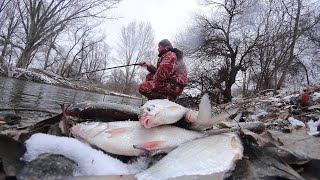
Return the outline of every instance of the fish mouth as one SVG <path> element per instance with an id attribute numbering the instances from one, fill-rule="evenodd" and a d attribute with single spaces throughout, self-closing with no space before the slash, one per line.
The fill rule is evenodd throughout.
<path id="1" fill-rule="evenodd" d="M 151 122 L 149 117 L 147 113 L 146 113 L 142 115 L 139 120 L 141 124 L 142 125 L 146 128 L 152 128 L 151 124 L 149 123 Z"/>
<path id="2" fill-rule="evenodd" d="M 80 131 L 80 125 L 78 124 L 76 125 L 75 125 L 72 127 L 71 127 L 70 131 L 73 137 L 79 137 L 81 133 L 80 134 L 81 129 Z"/>
<path id="3" fill-rule="evenodd" d="M 87 122 L 79 123 L 71 127 L 71 134 L 74 136 L 88 136 L 88 131 L 90 131 L 92 129 L 96 128 L 100 123 L 101 122 L 88 121 Z"/>
<path id="4" fill-rule="evenodd" d="M 151 128 L 149 125 L 149 118 L 146 118 L 144 122 L 144 126 L 147 128 Z"/>

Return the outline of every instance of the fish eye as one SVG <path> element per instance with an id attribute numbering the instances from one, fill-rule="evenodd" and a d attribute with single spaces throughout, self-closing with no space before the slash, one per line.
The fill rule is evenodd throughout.
<path id="1" fill-rule="evenodd" d="M 87 121 L 83 123 L 86 125 L 92 125 L 98 122 L 91 121 Z"/>
<path id="2" fill-rule="evenodd" d="M 146 110 L 149 111 L 153 110 L 155 107 L 155 105 L 151 105 L 148 107 L 146 107 Z"/>
<path id="3" fill-rule="evenodd" d="M 149 111 L 150 111 L 154 109 L 155 107 L 155 105 L 149 105 L 151 106 L 146 109 Z"/>
<path id="4" fill-rule="evenodd" d="M 99 122 L 91 121 L 87 121 L 82 123 L 84 124 L 82 125 L 86 125 L 81 127 L 83 127 L 83 128 L 87 129 L 91 129 L 96 127 L 101 123 Z"/>

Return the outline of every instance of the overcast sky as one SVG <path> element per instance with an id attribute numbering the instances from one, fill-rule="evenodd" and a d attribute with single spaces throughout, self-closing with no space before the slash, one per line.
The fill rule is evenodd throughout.
<path id="1" fill-rule="evenodd" d="M 169 39 L 173 39 L 176 33 L 184 27 L 189 20 L 192 14 L 198 9 L 199 9 L 198 0 L 123 0 L 115 11 L 115 16 L 123 17 L 115 21 L 111 21 L 106 23 L 108 28 L 108 37 L 115 41 L 119 35 L 121 27 L 135 20 L 139 21 L 150 22 L 155 32 L 155 41 L 157 42 L 165 38 Z"/>

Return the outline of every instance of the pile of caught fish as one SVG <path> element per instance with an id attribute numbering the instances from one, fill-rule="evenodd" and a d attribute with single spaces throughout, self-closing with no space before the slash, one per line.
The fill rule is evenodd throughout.
<path id="1" fill-rule="evenodd" d="M 51 153 L 58 149 L 66 153 L 63 155 L 72 160 L 83 157 L 82 162 L 76 161 L 72 163 L 69 159 L 63 159 L 65 166 L 58 166 L 64 175 L 66 167 L 76 167 L 82 176 L 103 175 L 110 178 L 120 174 L 123 179 L 258 179 L 272 178 L 299 179 L 319 177 L 320 151 L 319 128 L 320 106 L 320 88 L 305 92 L 301 95 L 283 95 L 254 97 L 250 99 L 241 99 L 228 104 L 223 104 L 212 109 L 207 95 L 203 96 L 199 105 L 199 111 L 192 110 L 170 101 L 162 99 L 148 101 L 140 108 L 132 106 L 109 103 L 92 103 L 86 102 L 72 105 L 65 108 L 62 114 L 42 121 L 29 128 L 25 133 L 20 133 L 17 139 L 26 143 L 27 151 L 24 156 L 34 160 L 34 152 L 41 153 Z M 132 161 L 139 157 L 151 158 L 151 162 L 141 169 L 132 169 Z M 112 166 L 124 168 L 120 171 L 100 171 L 93 173 L 84 169 L 96 169 L 102 166 L 107 168 Z M 59 143 L 60 139 L 67 140 L 63 143 L 75 143 L 88 153 L 84 155 L 79 153 L 81 149 L 74 149 Z M 123 161 L 107 164 L 103 161 L 111 158 Z M 35 172 L 35 168 L 24 168 L 25 174 Z M 92 153 L 105 154 L 103 158 L 92 157 Z M 61 157 L 43 157 L 45 162 L 49 159 L 61 159 Z M 90 148 L 81 144 L 90 144 Z M 90 156 L 89 160 L 85 159 L 86 155 Z M 40 142 L 45 148 L 39 147 Z M 9 141 L 6 136 L 5 142 Z M 38 175 L 37 177 L 47 177 Z"/>
<path id="2" fill-rule="evenodd" d="M 208 98 L 205 94 L 201 101 L 198 113 L 168 100 L 161 99 L 147 101 L 140 109 L 139 116 L 139 121 L 128 121 L 96 122 L 90 121 L 76 124 L 71 129 L 71 135 L 103 150 L 108 153 L 126 156 L 155 155 L 161 153 L 168 153 L 164 158 L 147 169 L 135 175 L 137 179 L 165 179 L 183 176 L 202 175 L 213 175 L 224 173 L 230 170 L 236 160 L 242 158 L 243 148 L 237 134 L 231 133 L 210 136 L 210 133 L 203 131 L 220 122 L 224 118 L 228 117 L 230 112 L 227 112 L 215 117 L 211 117 L 211 106 Z M 171 125 L 182 119 L 187 123 L 189 128 L 187 129 Z M 65 114 L 72 114 L 70 111 Z"/>
<path id="3" fill-rule="evenodd" d="M 139 179 L 167 179 L 191 177 L 195 178 L 208 177 L 222 179 L 226 173 L 233 167 L 236 161 L 242 158 L 243 154 L 243 147 L 239 137 L 234 131 L 239 130 L 239 124 L 236 126 L 232 125 L 227 128 L 219 128 L 218 124 L 222 121 L 238 111 L 238 107 L 216 115 L 211 115 L 211 107 L 209 99 L 206 94 L 202 99 L 197 112 L 165 99 L 160 99 L 147 101 L 142 107 L 138 108 L 132 106 L 109 103 L 92 103 L 86 102 L 72 105 L 64 109 L 62 117 L 48 119 L 33 126 L 30 130 L 31 133 L 20 134 L 20 140 L 26 142 L 27 153 L 23 156 L 27 159 L 32 160 L 35 153 L 47 153 L 51 154 L 58 150 L 64 152 L 63 155 L 72 160 L 76 160 L 80 156 L 76 149 L 71 150 L 59 143 L 59 138 L 64 139 L 61 135 L 69 135 L 106 153 L 106 156 L 110 155 L 119 159 L 125 162 L 124 158 L 146 157 L 154 159 L 148 166 L 138 171 L 121 171 L 108 174 L 101 173 L 91 174 L 83 169 L 82 175 L 125 175 Z M 47 132 L 50 134 L 59 135 L 54 137 L 43 135 L 35 132 Z M 92 159 L 90 164 L 97 163 L 102 159 Z M 66 143 L 78 143 L 71 140 L 63 139 Z M 264 129 L 264 126 L 258 123 L 253 129 L 258 127 Z M 25 176 L 29 170 L 23 170 Z M 48 156 L 49 159 L 62 157 L 54 157 Z M 56 125 L 59 118 L 58 129 Z M 85 166 L 78 164 L 79 168 Z M 81 147 L 83 151 L 87 147 Z M 65 169 L 63 166 L 57 169 Z M 18 177 L 25 177 L 22 174 Z"/>

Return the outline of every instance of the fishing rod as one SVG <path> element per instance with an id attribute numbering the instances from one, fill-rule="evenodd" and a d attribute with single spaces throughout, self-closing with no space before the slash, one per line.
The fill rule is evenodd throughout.
<path id="1" fill-rule="evenodd" d="M 140 64 L 136 63 L 135 64 L 131 64 L 119 66 L 111 67 L 107 68 L 99 69 L 92 71 L 85 72 L 73 75 L 71 76 L 75 76 L 89 73 L 93 73 L 94 72 L 106 70 L 118 68 L 131 66 L 138 65 Z"/>

